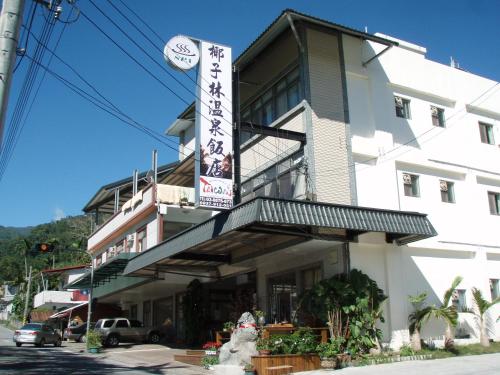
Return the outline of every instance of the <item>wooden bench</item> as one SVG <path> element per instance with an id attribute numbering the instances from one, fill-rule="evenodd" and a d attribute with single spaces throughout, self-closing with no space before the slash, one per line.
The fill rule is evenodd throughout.
<path id="1" fill-rule="evenodd" d="M 282 375 L 291 374 L 293 369 L 293 366 L 289 365 L 279 365 L 281 366 L 277 366 L 267 367 L 265 368 L 266 374 L 264 375 Z"/>

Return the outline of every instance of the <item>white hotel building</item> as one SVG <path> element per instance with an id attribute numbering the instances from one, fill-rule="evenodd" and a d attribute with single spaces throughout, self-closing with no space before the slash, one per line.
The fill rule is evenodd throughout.
<path id="1" fill-rule="evenodd" d="M 182 296 L 189 281 L 201 275 L 213 330 L 230 317 L 228 310 L 237 296 L 250 295 L 250 303 L 265 311 L 269 320 L 290 320 L 301 291 L 316 281 L 356 267 L 371 276 L 389 297 L 385 305 L 384 340 L 396 347 L 408 339 L 408 315 L 412 312 L 408 296 L 428 291 L 430 303 L 437 303 L 456 275 L 463 277 L 453 302 L 472 309 L 471 287 L 480 288 L 487 300 L 500 294 L 500 85 L 494 81 L 426 59 L 426 48 L 379 34 L 372 35 L 286 9 L 234 62 L 240 72 L 241 119 L 244 130 L 254 130 L 242 137 L 242 203 L 229 211 L 212 213 L 191 207 L 194 182 L 194 105 L 186 109 L 166 132 L 180 137 L 179 161 L 162 168 L 157 181 L 132 191 L 132 178 L 103 186 L 83 210 L 111 216 L 89 237 L 89 251 L 96 259 L 96 295 L 101 302 L 118 303 L 129 316 L 144 320 L 146 324 L 160 324 L 166 317 L 173 321 L 178 338 L 183 336 Z M 478 341 L 478 331 L 470 314 L 462 313 L 456 335 Z M 498 308 L 490 312 L 489 336 L 499 341 Z M 424 338 L 443 335 L 445 326 L 432 322 L 423 331 Z M 71 286 L 89 287 L 88 274 Z"/>

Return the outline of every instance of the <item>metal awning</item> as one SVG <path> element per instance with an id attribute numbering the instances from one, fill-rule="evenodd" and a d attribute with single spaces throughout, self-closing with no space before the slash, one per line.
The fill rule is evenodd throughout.
<path id="1" fill-rule="evenodd" d="M 395 241 L 399 244 L 405 244 L 437 235 L 426 215 L 421 213 L 386 210 L 334 204 L 258 197 L 219 214 L 170 238 L 136 257 L 128 263 L 123 274 L 130 276 L 154 276 L 157 272 L 180 271 L 216 271 L 218 266 L 224 264 L 233 264 L 271 252 L 314 239 L 344 242 L 352 241 L 356 235 L 368 232 L 384 232 L 388 242 Z"/>
<path id="2" fill-rule="evenodd" d="M 105 283 L 111 279 L 115 279 L 120 276 L 130 260 L 138 254 L 135 253 L 120 253 L 108 261 L 94 269 L 94 279 L 93 286 L 95 287 Z M 63 288 L 68 289 L 86 289 L 91 287 L 91 272 L 89 269 L 84 275 L 68 284 Z"/>
<path id="3" fill-rule="evenodd" d="M 85 306 L 88 304 L 88 300 L 84 302 L 79 304 L 68 308 L 58 312 L 50 316 L 50 319 L 61 318 L 67 317 L 70 316 L 71 312 L 75 309 Z"/>

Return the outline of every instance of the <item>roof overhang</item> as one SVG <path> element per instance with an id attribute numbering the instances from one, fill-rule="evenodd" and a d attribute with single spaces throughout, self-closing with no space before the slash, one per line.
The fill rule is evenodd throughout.
<path id="1" fill-rule="evenodd" d="M 68 317 L 71 313 L 74 310 L 81 307 L 88 305 L 88 301 L 86 301 L 84 302 L 79 304 L 63 310 L 56 313 L 50 316 L 50 319 L 61 318 Z"/>
<path id="2" fill-rule="evenodd" d="M 238 66 L 240 70 L 249 63 L 277 37 L 285 30 L 291 27 L 290 20 L 295 21 L 299 21 L 320 26 L 352 36 L 382 44 L 388 46 L 397 46 L 399 42 L 382 37 L 374 35 L 334 23 L 315 17 L 304 14 L 291 9 L 287 9 L 282 12 L 280 16 L 274 20 L 264 32 L 234 61 L 234 65 Z"/>
<path id="3" fill-rule="evenodd" d="M 120 276 L 130 260 L 138 254 L 134 253 L 120 253 L 111 259 L 93 270 L 93 286 L 95 287 L 105 283 L 111 279 L 115 279 Z M 79 278 L 64 286 L 64 289 L 86 289 L 91 287 L 91 270 L 89 270 Z"/>
<path id="4" fill-rule="evenodd" d="M 369 232 L 381 232 L 386 234 L 387 241 L 405 244 L 433 236 L 437 234 L 425 214 L 313 202 L 259 197 L 239 205 L 230 210 L 222 212 L 208 220 L 184 231 L 132 259 L 125 268 L 123 274 L 130 276 L 153 276 L 160 272 L 217 272 L 218 266 L 225 264 L 234 264 L 307 241 L 314 239 L 343 242 L 352 241 L 357 235 Z"/>

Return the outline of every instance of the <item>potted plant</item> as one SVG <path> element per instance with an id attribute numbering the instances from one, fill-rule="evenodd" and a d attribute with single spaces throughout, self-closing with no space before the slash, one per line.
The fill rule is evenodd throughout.
<path id="1" fill-rule="evenodd" d="M 321 360 L 321 367 L 328 368 L 332 369 L 337 367 L 337 360 L 338 356 L 342 353 L 345 340 L 343 337 L 336 337 L 334 338 L 330 338 L 329 342 L 319 344 L 316 349 Z"/>
<path id="2" fill-rule="evenodd" d="M 208 356 L 215 356 L 217 355 L 217 351 L 220 347 L 222 345 L 216 342 L 209 341 L 204 344 L 202 348 L 205 350 L 205 354 Z"/>
<path id="3" fill-rule="evenodd" d="M 272 346 L 272 342 L 267 338 L 260 337 L 257 341 L 256 344 L 256 348 L 259 353 L 259 355 L 267 355 L 271 354 Z"/>
<path id="4" fill-rule="evenodd" d="M 207 355 L 202 358 L 201 363 L 202 366 L 207 369 L 211 369 L 212 367 L 213 366 L 219 364 L 219 359 L 217 355 Z"/>
<path id="5" fill-rule="evenodd" d="M 101 351 L 102 347 L 102 342 L 100 334 L 96 331 L 94 330 L 90 330 L 86 338 L 87 350 L 91 353 L 98 353 Z"/>
<path id="6" fill-rule="evenodd" d="M 232 332 L 234 330 L 235 326 L 236 325 L 232 322 L 230 321 L 223 323 L 223 331 L 226 332 Z"/>
<path id="7" fill-rule="evenodd" d="M 243 368 L 244 372 L 245 375 L 255 375 L 255 370 L 256 372 L 254 365 L 250 364 L 251 363 L 246 363 Z"/>

